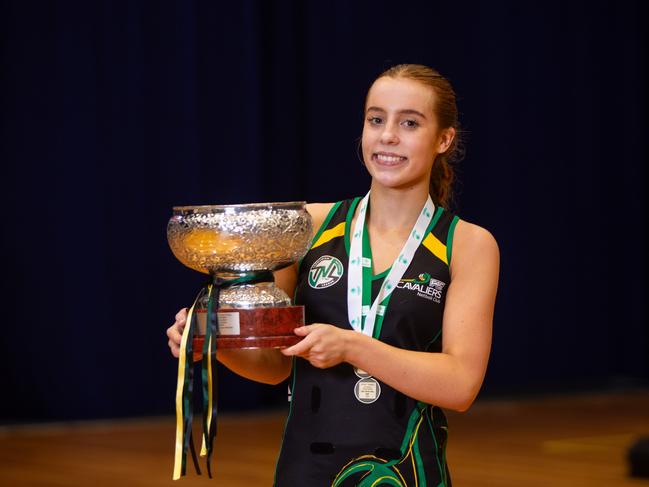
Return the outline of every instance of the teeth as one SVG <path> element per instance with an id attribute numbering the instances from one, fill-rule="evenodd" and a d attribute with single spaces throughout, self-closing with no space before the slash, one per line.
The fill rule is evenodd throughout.
<path id="1" fill-rule="evenodd" d="M 386 162 L 391 163 L 399 162 L 406 159 L 404 158 L 406 157 L 394 156 L 389 156 L 381 154 L 377 154 L 377 159 L 382 162 Z"/>

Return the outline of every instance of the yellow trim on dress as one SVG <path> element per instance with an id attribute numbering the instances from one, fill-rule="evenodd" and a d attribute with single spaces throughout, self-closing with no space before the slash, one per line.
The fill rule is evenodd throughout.
<path id="1" fill-rule="evenodd" d="M 422 243 L 426 248 L 448 266 L 447 253 L 447 247 L 436 237 L 431 233 L 429 233 Z"/>
<path id="2" fill-rule="evenodd" d="M 346 222 L 341 222 L 341 223 L 330 229 L 323 232 L 318 239 L 312 246 L 311 249 L 313 249 L 328 242 L 334 238 L 344 236 L 345 232 L 345 228 Z"/>

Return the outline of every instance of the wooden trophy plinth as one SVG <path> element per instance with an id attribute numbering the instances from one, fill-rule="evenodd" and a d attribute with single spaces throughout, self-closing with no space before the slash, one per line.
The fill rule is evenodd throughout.
<path id="1" fill-rule="evenodd" d="M 295 336 L 293 329 L 305 325 L 304 306 L 285 306 L 248 309 L 232 308 L 218 308 L 218 322 L 219 334 L 216 340 L 216 349 L 247 349 L 270 348 L 281 348 L 293 345 L 301 340 L 301 337 Z M 193 355 L 194 361 L 201 360 L 203 355 L 204 335 L 195 335 L 193 341 Z M 203 309 L 198 312 L 205 312 Z"/>

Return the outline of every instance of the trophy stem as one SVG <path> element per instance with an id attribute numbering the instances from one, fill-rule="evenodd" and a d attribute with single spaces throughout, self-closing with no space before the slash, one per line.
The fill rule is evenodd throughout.
<path id="1" fill-rule="evenodd" d="M 274 278 L 273 273 L 267 270 L 260 271 L 247 271 L 235 273 L 212 271 L 210 273 L 210 283 L 216 286 L 223 288 L 239 284 L 250 284 L 250 285 L 263 282 L 274 282 Z"/>

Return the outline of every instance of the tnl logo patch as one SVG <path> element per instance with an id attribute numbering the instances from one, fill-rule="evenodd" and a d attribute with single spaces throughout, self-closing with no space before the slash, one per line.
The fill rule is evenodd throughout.
<path id="1" fill-rule="evenodd" d="M 337 283 L 343 275 L 343 266 L 340 260 L 332 256 L 325 255 L 316 260 L 309 270 L 308 281 L 310 286 L 315 289 L 320 289 L 329 287 Z"/>

